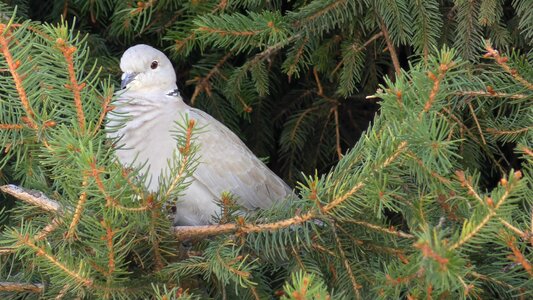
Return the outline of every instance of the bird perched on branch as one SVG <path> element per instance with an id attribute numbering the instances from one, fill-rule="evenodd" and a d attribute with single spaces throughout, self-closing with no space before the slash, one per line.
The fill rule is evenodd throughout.
<path id="1" fill-rule="evenodd" d="M 158 191 L 162 176 L 168 173 L 169 160 L 173 159 L 178 148 L 175 136 L 178 121 L 183 120 L 185 115 L 202 129 L 197 136 L 199 163 L 192 176 L 192 182 L 177 200 L 175 221 L 175 225 L 208 225 L 215 214 L 220 214 L 220 208 L 216 202 L 224 192 L 229 192 L 236 196 L 237 204 L 246 209 L 268 208 L 277 201 L 281 201 L 292 192 L 290 188 L 247 148 L 245 144 L 228 128 L 205 112 L 188 106 L 183 100 L 177 88 L 175 72 L 169 59 L 160 51 L 150 46 L 141 44 L 132 47 L 125 51 L 120 62 L 120 67 L 123 72 L 121 87 L 115 105 L 114 113 L 108 115 L 108 137 L 116 139 L 117 148 L 116 153 L 121 164 L 127 167 L 140 168 L 142 174 L 147 175 L 147 189 L 152 192 Z"/>

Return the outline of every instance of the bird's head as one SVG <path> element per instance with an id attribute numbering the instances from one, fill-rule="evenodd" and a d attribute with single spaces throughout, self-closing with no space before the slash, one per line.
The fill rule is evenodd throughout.
<path id="1" fill-rule="evenodd" d="M 131 47 L 125 51 L 121 58 L 120 67 L 123 72 L 121 84 L 121 89 L 127 88 L 131 91 L 138 91 L 154 89 L 167 90 L 172 90 L 176 88 L 176 76 L 171 63 L 164 53 L 148 45 L 140 44 Z"/>

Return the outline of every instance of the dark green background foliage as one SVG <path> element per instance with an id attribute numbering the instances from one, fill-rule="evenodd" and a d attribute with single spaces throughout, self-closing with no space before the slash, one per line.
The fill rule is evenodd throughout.
<path id="1" fill-rule="evenodd" d="M 62 205 L 63 211 L 47 211 L 1 194 L 0 298 L 13 299 L 21 297 L 70 298 L 245 299 L 399 299 L 533 298 L 533 126 L 533 0 L 343 0 L 285 1 L 233 0 L 158 1 L 78 0 L 36 1 L 3 1 L 0 10 L 0 73 L 0 184 L 12 183 L 41 191 Z M 119 166 L 102 129 L 102 121 L 120 77 L 119 58 L 126 48 L 142 42 L 165 51 L 174 63 L 180 89 L 187 102 L 210 113 L 237 133 L 258 156 L 268 158 L 269 166 L 296 188 L 296 195 L 288 204 L 239 219 L 231 201 L 220 203 L 226 215 L 218 221 L 236 225 L 231 232 L 185 243 L 170 232 L 163 208 L 183 190 L 187 179 L 179 174 L 182 161 L 173 166 L 171 179 L 178 178 L 179 186 L 163 185 L 159 194 L 149 195 L 142 190 L 142 179 Z M 3 287 L 12 282 L 45 284 L 43 293 L 12 293 Z M 80 91 L 82 122 L 69 67 L 75 71 L 74 81 L 84 85 Z M 185 168 L 190 169 L 198 162 L 193 149 Z M 187 143 L 187 136 L 179 134 L 177 143 Z M 21 86 L 29 101 L 24 105 Z M 67 49 L 74 49 L 69 64 Z M 54 229 L 42 236 L 51 223 Z"/>

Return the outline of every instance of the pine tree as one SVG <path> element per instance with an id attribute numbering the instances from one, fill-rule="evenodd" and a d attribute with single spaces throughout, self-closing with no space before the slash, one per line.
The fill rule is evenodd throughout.
<path id="1" fill-rule="evenodd" d="M 533 20 L 530 0 L 497 1 L 339 0 L 289 1 L 85 1 L 60 1 L 49 7 L 35 5 L 38 1 L 7 1 L 0 8 L 0 178 L 2 194 L 0 200 L 0 295 L 1 299 L 38 298 L 74 299 L 141 298 L 170 299 L 315 299 L 524 298 L 533 297 L 533 105 Z M 194 139 L 198 131 L 193 120 L 183 120 L 176 144 L 182 154 L 158 193 L 145 192 L 140 174 L 118 164 L 103 128 L 106 113 L 113 109 L 113 95 L 120 72 L 117 59 L 126 47 L 143 41 L 168 51 L 177 67 L 179 84 L 192 105 L 204 109 L 240 134 L 258 155 L 270 157 L 270 165 L 296 186 L 296 195 L 286 204 L 241 217 L 231 195 L 223 195 L 216 226 L 172 227 L 170 206 L 191 180 L 187 175 L 201 162 Z"/>

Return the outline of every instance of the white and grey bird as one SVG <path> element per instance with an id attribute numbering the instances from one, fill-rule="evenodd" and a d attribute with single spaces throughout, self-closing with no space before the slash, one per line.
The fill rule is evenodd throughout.
<path id="1" fill-rule="evenodd" d="M 140 168 L 140 172 L 148 177 L 146 188 L 152 192 L 157 192 L 163 175 L 168 173 L 169 162 L 178 150 L 175 134 L 177 123 L 187 115 L 188 119 L 194 119 L 201 130 L 197 136 L 196 142 L 198 146 L 199 164 L 192 176 L 192 183 L 177 200 L 175 225 L 209 225 L 214 215 L 220 213 L 220 207 L 215 203 L 223 192 L 229 192 L 236 196 L 238 204 L 247 209 L 267 208 L 291 194 L 291 189 L 261 161 L 247 147 L 232 131 L 207 113 L 189 106 L 182 99 L 177 89 L 175 72 L 169 59 L 160 51 L 150 46 L 141 44 L 127 49 L 121 58 L 120 67 L 123 72 L 121 90 L 117 94 L 114 111 L 107 116 L 108 137 L 114 139 L 117 146 L 116 154 L 120 163 L 127 167 Z"/>

